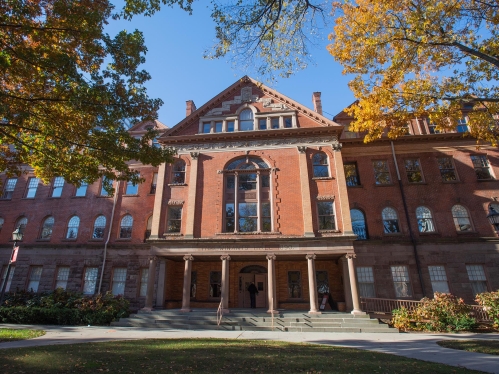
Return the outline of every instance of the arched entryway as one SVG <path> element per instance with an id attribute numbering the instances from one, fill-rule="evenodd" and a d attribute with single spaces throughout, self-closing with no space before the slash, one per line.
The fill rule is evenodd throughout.
<path id="1" fill-rule="evenodd" d="M 250 295 L 247 290 L 252 281 L 254 282 L 258 290 L 258 294 L 256 296 L 256 308 L 268 308 L 267 283 L 267 270 L 265 267 L 257 265 L 250 265 L 241 269 L 239 276 L 239 287 L 238 308 L 250 308 Z"/>

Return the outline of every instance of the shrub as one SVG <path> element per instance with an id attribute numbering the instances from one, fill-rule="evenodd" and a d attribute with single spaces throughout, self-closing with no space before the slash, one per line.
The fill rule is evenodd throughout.
<path id="1" fill-rule="evenodd" d="M 476 295 L 476 299 L 475 300 L 479 305 L 483 307 L 488 316 L 494 321 L 494 327 L 499 329 L 499 291 L 494 292 L 487 292 Z"/>
<path id="2" fill-rule="evenodd" d="M 463 300 L 450 294 L 440 293 L 435 293 L 433 299 L 423 298 L 420 305 L 411 311 L 404 308 L 394 310 L 392 321 L 395 327 L 404 331 L 408 330 L 423 331 L 460 331 L 473 329 L 477 324 L 475 319 L 471 315 L 472 310 Z"/>

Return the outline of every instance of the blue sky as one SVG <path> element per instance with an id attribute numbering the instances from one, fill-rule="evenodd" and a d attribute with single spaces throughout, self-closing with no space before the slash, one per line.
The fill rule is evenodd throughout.
<path id="1" fill-rule="evenodd" d="M 110 21 L 106 31 L 112 35 L 121 30 L 133 31 L 137 29 L 143 32 L 148 50 L 143 68 L 151 74 L 152 78 L 147 85 L 149 97 L 162 98 L 164 103 L 159 113 L 159 120 L 168 126 L 172 127 L 185 117 L 185 100 L 193 100 L 198 108 L 245 74 L 258 79 L 254 71 L 234 70 L 228 59 L 208 60 L 203 58 L 203 52 L 214 44 L 214 24 L 210 17 L 210 12 L 202 2 L 195 2 L 193 15 L 174 8 L 164 8 L 152 17 L 135 16 L 132 21 Z M 326 50 L 327 41 L 326 37 L 329 30 L 324 30 L 324 42 L 311 50 L 315 64 L 289 78 L 279 78 L 277 82 L 271 86 L 283 94 L 312 109 L 312 92 L 317 91 L 322 92 L 322 105 L 326 116 L 330 118 L 355 100 L 347 85 L 349 79 L 341 74 L 341 67 Z"/>

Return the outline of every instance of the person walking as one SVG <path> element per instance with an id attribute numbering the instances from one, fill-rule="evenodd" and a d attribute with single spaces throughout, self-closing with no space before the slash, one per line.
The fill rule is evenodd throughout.
<path id="1" fill-rule="evenodd" d="M 248 292 L 250 293 L 250 298 L 251 308 L 256 308 L 256 295 L 258 294 L 258 290 L 253 281 L 251 283 L 248 288 Z"/>

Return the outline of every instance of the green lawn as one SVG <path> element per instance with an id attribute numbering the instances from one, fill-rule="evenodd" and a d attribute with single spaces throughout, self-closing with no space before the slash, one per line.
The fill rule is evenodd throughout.
<path id="1" fill-rule="evenodd" d="M 16 349 L 0 350 L 0 373 L 97 373 L 101 372 L 118 373 L 283 373 L 430 373 L 466 373 L 471 371 L 460 368 L 410 359 L 386 354 L 337 347 L 255 340 L 184 339 L 180 340 L 145 340 L 63 345 Z"/>
<path id="2" fill-rule="evenodd" d="M 436 343 L 443 347 L 474 352 L 490 354 L 499 355 L 499 340 L 444 340 Z"/>
<path id="3" fill-rule="evenodd" d="M 19 329 L 14 329 L 0 328 L 0 342 L 3 342 L 21 340 L 30 339 L 45 335 L 45 331 L 41 330 Z"/>

